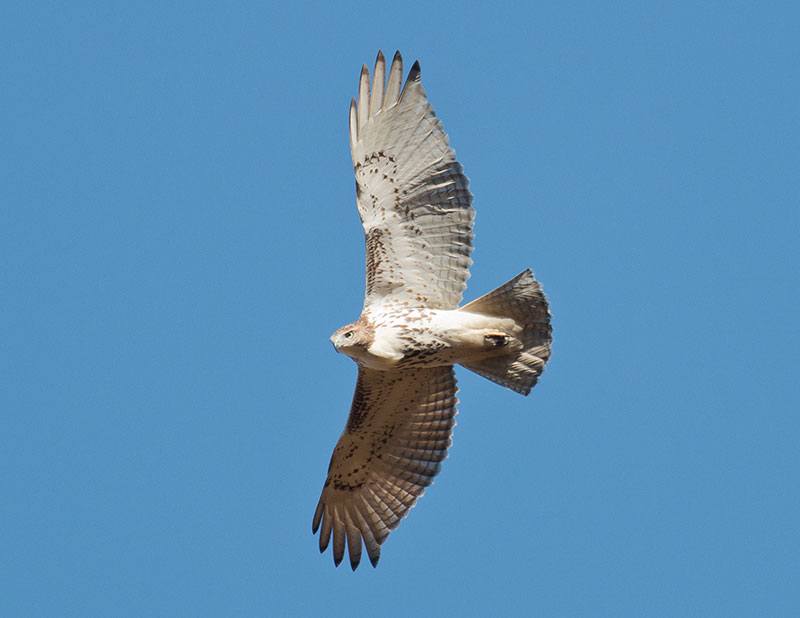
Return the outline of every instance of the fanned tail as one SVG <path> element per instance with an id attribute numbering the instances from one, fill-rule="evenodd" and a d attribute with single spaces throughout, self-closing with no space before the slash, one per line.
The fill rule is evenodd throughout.
<path id="1" fill-rule="evenodd" d="M 531 270 L 527 269 L 516 277 L 498 288 L 464 306 L 461 310 L 483 315 L 513 319 L 523 331 L 517 337 L 522 344 L 522 348 L 506 356 L 495 356 L 465 365 L 469 369 L 494 382 L 519 393 L 527 395 L 536 383 L 550 356 L 550 346 L 552 341 L 549 309 L 547 300 L 539 283 L 535 279 Z"/>

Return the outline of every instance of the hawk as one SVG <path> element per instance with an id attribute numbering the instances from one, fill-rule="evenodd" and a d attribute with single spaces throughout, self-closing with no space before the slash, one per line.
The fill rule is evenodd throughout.
<path id="1" fill-rule="evenodd" d="M 336 350 L 353 358 L 359 369 L 349 418 L 331 457 L 327 478 L 313 518 L 312 532 L 320 531 L 319 546 L 323 553 L 333 538 L 333 559 L 337 567 L 343 560 L 346 543 L 352 570 L 358 567 L 364 543 L 371 565 L 377 566 L 382 544 L 432 482 L 448 452 L 458 402 L 454 365 L 461 365 L 509 389 L 527 396 L 550 357 L 551 331 L 548 303 L 531 270 L 526 270 L 499 288 L 459 308 L 471 264 L 474 212 L 467 179 L 421 84 L 419 63 L 415 61 L 404 84 L 401 54 L 395 54 L 387 75 L 384 55 L 378 52 L 371 88 L 368 67 L 362 66 L 357 99 L 351 101 L 349 123 L 358 208 L 366 240 L 366 281 L 363 311 L 358 320 L 335 331 L 331 339 Z"/>

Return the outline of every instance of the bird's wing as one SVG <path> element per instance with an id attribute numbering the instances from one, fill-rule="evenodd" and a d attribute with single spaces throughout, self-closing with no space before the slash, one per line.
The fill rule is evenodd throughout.
<path id="1" fill-rule="evenodd" d="M 319 551 L 324 552 L 333 535 L 333 559 L 337 567 L 343 558 L 346 539 L 352 568 L 356 568 L 360 560 L 363 541 L 372 565 L 376 565 L 380 556 L 380 546 L 432 482 L 447 454 L 457 411 L 456 382 L 452 366 L 395 371 L 379 371 L 360 367 L 350 414 L 346 427 L 333 452 L 326 481 L 313 520 L 312 532 L 320 530 Z"/>
<path id="2" fill-rule="evenodd" d="M 366 239 L 366 277 L 365 308 L 388 304 L 407 304 L 443 309 L 455 309 L 461 300 L 471 264 L 473 211 L 467 178 L 421 85 L 419 63 L 414 64 L 402 89 L 402 60 L 399 52 L 394 57 L 384 89 L 386 69 L 383 55 L 379 52 L 371 90 L 368 68 L 362 67 L 357 101 L 353 98 L 350 109 L 350 142 L 356 180 L 357 203 Z"/>

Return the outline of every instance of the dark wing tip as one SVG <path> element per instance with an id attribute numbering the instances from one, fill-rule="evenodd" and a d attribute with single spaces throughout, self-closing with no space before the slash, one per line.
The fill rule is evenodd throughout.
<path id="1" fill-rule="evenodd" d="M 321 501 L 316 508 L 312 523 L 312 534 L 316 534 L 319 528 L 321 522 L 323 511 L 323 505 Z"/>
<path id="2" fill-rule="evenodd" d="M 416 60 L 413 65 L 409 72 L 408 76 L 407 81 L 419 81 L 421 73 L 420 65 L 418 60 Z"/>
<path id="3" fill-rule="evenodd" d="M 406 93 L 409 89 L 418 85 L 421 87 L 421 73 L 418 59 L 413 65 L 408 75 L 398 100 L 402 100 Z"/>
<path id="4" fill-rule="evenodd" d="M 393 59 L 393 63 L 397 61 L 402 61 L 402 57 L 400 51 L 399 53 L 399 50 L 395 52 Z"/>
<path id="5" fill-rule="evenodd" d="M 319 540 L 319 549 L 320 553 L 324 553 L 326 550 L 328 546 L 330 541 L 330 537 L 325 537 L 324 533 L 320 535 Z"/>
<path id="6" fill-rule="evenodd" d="M 379 50 L 376 59 L 376 64 L 385 60 L 382 50 Z"/>

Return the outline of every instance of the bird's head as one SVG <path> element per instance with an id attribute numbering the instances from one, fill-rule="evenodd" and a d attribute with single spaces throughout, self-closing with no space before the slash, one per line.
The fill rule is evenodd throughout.
<path id="1" fill-rule="evenodd" d="M 337 352 L 343 353 L 354 358 L 364 354 L 373 341 L 374 327 L 363 317 L 357 321 L 342 327 L 335 331 L 330 339 Z"/>

